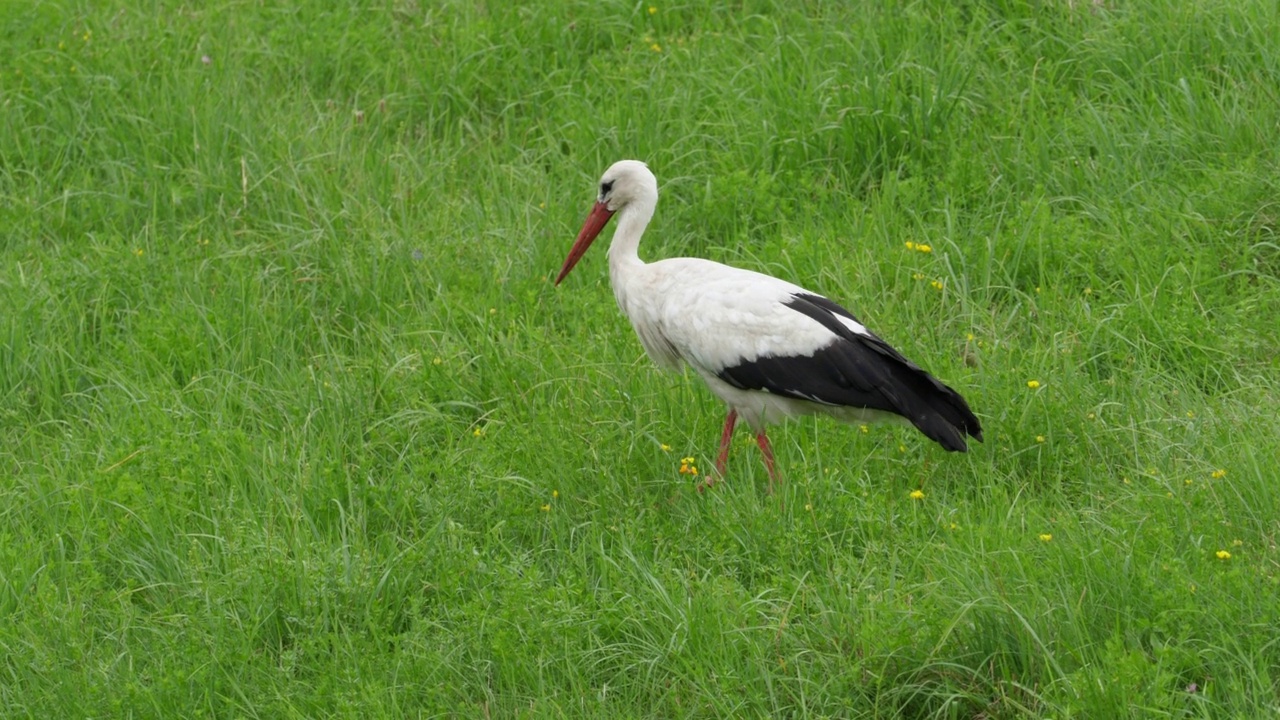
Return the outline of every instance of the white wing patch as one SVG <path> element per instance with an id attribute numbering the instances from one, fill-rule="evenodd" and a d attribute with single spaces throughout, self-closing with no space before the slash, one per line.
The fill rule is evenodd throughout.
<path id="1" fill-rule="evenodd" d="M 871 335 L 863 325 L 852 319 L 838 314 L 832 313 L 833 318 L 834 317 L 854 333 L 860 335 L 866 336 Z"/>

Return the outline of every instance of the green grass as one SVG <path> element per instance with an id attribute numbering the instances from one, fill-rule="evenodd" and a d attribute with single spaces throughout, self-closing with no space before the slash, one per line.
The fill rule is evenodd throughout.
<path id="1" fill-rule="evenodd" d="M 1280 145 L 1280 13 L 1257 2 L 934 2 L 639 4 L 608 1 L 310 3 L 300 8 L 234 0 L 217 3 L 0 2 L 0 292 L 0 715 L 7 717 L 550 717 L 1259 718 L 1280 712 Z M 723 410 L 695 379 L 655 371 L 613 302 L 599 249 L 558 289 L 550 283 L 610 161 L 645 158 L 664 192 L 644 256 L 698 255 L 780 275 L 838 298 L 888 340 L 963 392 L 983 420 L 988 442 L 952 456 L 907 429 L 797 420 L 772 433 L 785 480 L 773 498 L 748 435 L 738 437 L 727 483 L 704 495 L 677 469 L 683 455 L 709 467 Z"/>

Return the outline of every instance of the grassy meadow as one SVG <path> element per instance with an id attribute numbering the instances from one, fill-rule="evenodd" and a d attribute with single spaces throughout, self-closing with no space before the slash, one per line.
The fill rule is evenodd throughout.
<path id="1" fill-rule="evenodd" d="M 1272 3 L 1240 1 L 617 2 L 613 0 L 111 3 L 0 0 L 0 550 L 0 716 L 8 718 L 790 717 L 935 718 L 1262 718 L 1280 715 L 1280 13 Z M 628 156 L 649 162 L 664 193 L 641 256 L 695 255 L 778 275 L 839 299 L 874 330 L 964 394 L 984 424 L 986 443 L 950 455 L 909 429 L 797 419 L 771 432 L 784 480 L 772 498 L 750 434 L 739 430 L 725 483 L 703 494 L 680 460 L 709 471 L 724 410 L 696 379 L 653 369 L 609 292 L 604 249 L 596 248 L 558 289 L 551 284 L 609 163 Z"/>

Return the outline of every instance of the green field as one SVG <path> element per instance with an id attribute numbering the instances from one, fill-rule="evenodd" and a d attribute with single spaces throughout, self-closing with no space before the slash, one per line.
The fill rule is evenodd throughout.
<path id="1" fill-rule="evenodd" d="M 612 0 L 308 2 L 0 2 L 0 718 L 792 717 L 941 718 L 1262 718 L 1280 715 L 1280 15 L 1275 3 L 1201 0 L 627 3 Z M 798 419 L 771 431 L 783 480 L 772 497 L 753 441 L 740 429 L 724 483 L 702 495 L 680 459 L 709 471 L 724 408 L 697 380 L 653 368 L 609 292 L 604 250 L 597 247 L 559 288 L 551 285 L 608 164 L 628 156 L 649 162 L 664 193 L 642 256 L 699 256 L 777 275 L 837 298 L 884 338 L 963 393 L 983 422 L 987 442 L 950 455 L 911 429 Z"/>

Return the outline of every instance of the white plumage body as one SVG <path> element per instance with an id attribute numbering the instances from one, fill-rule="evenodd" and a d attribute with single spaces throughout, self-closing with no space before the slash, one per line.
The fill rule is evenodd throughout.
<path id="1" fill-rule="evenodd" d="M 789 416 L 821 412 L 849 421 L 886 419 L 894 415 L 880 411 L 826 404 L 816 397 L 808 400 L 734 387 L 717 376 L 722 370 L 764 357 L 793 356 L 810 357 L 839 338 L 820 323 L 787 307 L 784 303 L 793 296 L 813 294 L 803 288 L 774 277 L 698 258 L 674 258 L 631 267 L 628 272 L 611 272 L 613 288 L 620 309 L 627 316 L 649 357 L 660 367 L 677 370 L 686 362 L 728 406 L 738 409 L 740 415 L 756 432 Z M 849 318 L 837 318 L 854 333 L 867 334 L 865 327 Z"/>

